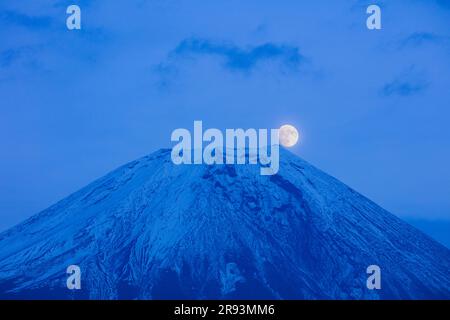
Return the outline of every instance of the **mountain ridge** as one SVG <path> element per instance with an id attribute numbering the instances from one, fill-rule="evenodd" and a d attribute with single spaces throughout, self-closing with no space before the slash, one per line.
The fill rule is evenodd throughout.
<path id="1" fill-rule="evenodd" d="M 174 165 L 170 159 L 170 149 L 163 149 L 121 166 L 20 224 L 0 234 L 0 297 L 36 298 L 149 299 L 181 298 L 198 299 L 242 298 L 309 299 L 407 299 L 450 298 L 450 250 L 401 220 L 339 181 L 282 148 L 280 152 L 280 171 L 274 176 L 260 176 L 257 165 Z M 82 289 L 73 291 L 65 288 L 67 276 L 65 269 L 72 264 L 80 265 L 82 272 Z M 382 290 L 366 289 L 366 267 L 373 264 L 380 265 L 382 274 Z"/>

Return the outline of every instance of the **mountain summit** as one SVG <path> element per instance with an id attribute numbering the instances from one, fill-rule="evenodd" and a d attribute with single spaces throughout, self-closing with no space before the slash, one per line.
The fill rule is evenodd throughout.
<path id="1" fill-rule="evenodd" d="M 435 241 L 337 180 L 281 148 L 279 173 L 272 176 L 261 176 L 257 165 L 173 165 L 169 150 L 163 149 L 119 168 L 22 223 L 0 234 L 0 298 L 15 298 L 163 299 L 170 298 L 205 299 L 227 298 L 266 299 L 409 299 L 450 298 L 450 250 Z M 368 275 L 365 271 L 370 264 L 381 267 L 381 290 L 369 290 L 366 286 Z M 78 265 L 81 270 L 81 290 L 69 290 L 66 286 L 68 265 Z"/>

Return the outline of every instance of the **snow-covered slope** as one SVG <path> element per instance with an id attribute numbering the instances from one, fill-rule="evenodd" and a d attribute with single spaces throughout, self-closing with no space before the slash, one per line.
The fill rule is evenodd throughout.
<path id="1" fill-rule="evenodd" d="M 416 298 L 450 298 L 450 250 L 399 219 L 345 185 L 285 150 L 281 150 L 280 172 L 273 176 L 261 176 L 257 165 L 172 165 L 169 150 L 161 150 L 121 167 L 24 222 L 0 235 L 0 298 L 96 298 L 101 299 L 124 298 L 152 299 L 167 298 L 283 298 L 298 299 L 334 298 L 341 299 Z M 66 289 L 66 267 L 73 264 L 80 265 L 82 290 L 76 291 Z M 373 264 L 381 266 L 382 290 L 366 289 L 366 267 Z"/>

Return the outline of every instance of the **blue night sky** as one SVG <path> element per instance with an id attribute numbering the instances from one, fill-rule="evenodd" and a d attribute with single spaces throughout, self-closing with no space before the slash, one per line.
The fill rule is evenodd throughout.
<path id="1" fill-rule="evenodd" d="M 192 128 L 193 120 L 202 120 L 206 128 L 275 128 L 286 122 L 300 129 L 302 142 L 292 149 L 296 154 L 360 192 L 393 213 L 407 220 L 450 246 L 450 1 L 439 0 L 369 1 L 149 1 L 141 0 L 105 1 L 7 0 L 0 3 L 0 231 L 5 229 L 38 212 L 120 165 L 161 148 L 171 146 L 170 133 L 179 127 Z M 80 5 L 82 12 L 82 31 L 69 31 L 66 27 L 66 7 L 71 4 Z M 366 29 L 366 9 L 369 4 L 378 4 L 382 10 L 382 31 Z"/>

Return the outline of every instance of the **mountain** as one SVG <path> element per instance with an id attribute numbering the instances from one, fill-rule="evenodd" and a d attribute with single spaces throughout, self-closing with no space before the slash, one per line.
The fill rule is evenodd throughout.
<path id="1" fill-rule="evenodd" d="M 80 298 L 105 299 L 227 298 L 232 299 L 411 299 L 450 298 L 450 250 L 435 241 L 337 180 L 285 150 L 280 150 L 280 171 L 274 176 L 261 176 L 258 165 L 173 165 L 169 150 L 163 149 L 119 168 L 22 223 L 0 234 L 0 298 L 39 299 L 43 298 L 76 299 Z M 81 267 L 81 290 L 69 290 L 66 286 L 66 267 L 74 264 Z M 368 290 L 366 267 L 374 264 L 381 268 L 381 290 Z"/>

